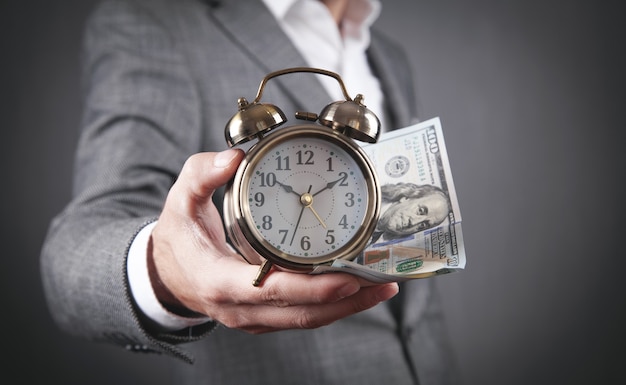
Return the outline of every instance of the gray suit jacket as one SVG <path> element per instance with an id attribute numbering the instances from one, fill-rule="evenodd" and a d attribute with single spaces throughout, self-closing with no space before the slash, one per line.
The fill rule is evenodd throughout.
<path id="1" fill-rule="evenodd" d="M 63 330 L 95 340 L 118 344 L 131 350 L 165 353 L 195 364 L 181 366 L 180 383 L 253 384 L 279 383 L 318 384 L 410 384 L 442 384 L 452 382 L 451 361 L 440 307 L 430 280 L 412 281 L 403 287 L 404 309 L 399 319 L 395 319 L 387 303 L 317 330 L 282 332 L 253 336 L 211 323 L 176 333 L 154 333 L 139 313 L 129 293 L 125 269 L 128 247 L 137 231 L 159 215 L 165 196 L 189 154 L 225 149 L 224 125 L 236 111 L 238 97 L 254 98 L 260 80 L 270 71 L 307 65 L 260 1 L 229 0 L 225 2 L 189 0 L 106 1 L 98 7 L 89 20 L 85 40 L 85 99 L 83 123 L 76 158 L 74 196 L 68 207 L 53 220 L 41 255 L 42 276 L 52 315 Z M 417 120 L 407 57 L 393 44 L 374 30 L 369 55 L 372 66 L 383 85 L 387 103 L 387 115 L 395 129 Z M 296 110 L 319 112 L 331 100 L 316 78 L 309 74 L 278 77 L 266 86 L 262 100 L 278 105 L 290 118 Z"/>

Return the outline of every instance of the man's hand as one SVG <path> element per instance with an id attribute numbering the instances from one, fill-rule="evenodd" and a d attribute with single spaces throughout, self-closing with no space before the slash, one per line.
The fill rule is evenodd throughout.
<path id="1" fill-rule="evenodd" d="M 250 333 L 261 333 L 293 328 L 316 328 L 369 308 L 394 296 L 398 291 L 397 283 L 375 285 L 353 275 L 340 273 L 313 275 L 276 271 L 272 271 L 258 288 L 250 284 L 258 270 L 258 266 L 249 264 L 226 243 L 222 220 L 212 200 L 214 191 L 226 183 L 234 174 L 243 157 L 243 151 L 231 149 L 220 153 L 202 153 L 191 156 L 185 164 L 176 182 L 171 189 L 159 220 L 152 233 L 149 261 L 153 286 L 161 302 L 171 309 L 183 309 L 206 315 L 228 327 L 243 330 Z"/>

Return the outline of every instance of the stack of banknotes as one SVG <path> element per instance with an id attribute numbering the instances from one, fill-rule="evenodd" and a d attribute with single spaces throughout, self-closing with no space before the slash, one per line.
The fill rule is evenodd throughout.
<path id="1" fill-rule="evenodd" d="M 465 269 L 466 260 L 461 227 L 461 216 L 447 153 L 440 118 L 434 118 L 408 127 L 383 134 L 377 143 L 362 146 L 374 164 L 381 184 L 382 198 L 381 214 L 375 231 L 368 245 L 360 255 L 352 261 L 338 260 L 331 266 L 321 266 L 313 273 L 322 273 L 330 271 L 348 271 L 376 282 L 400 281 L 429 277 Z"/>

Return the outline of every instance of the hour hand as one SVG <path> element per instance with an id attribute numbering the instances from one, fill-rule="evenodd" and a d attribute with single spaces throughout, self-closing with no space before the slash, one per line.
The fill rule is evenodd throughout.
<path id="1" fill-rule="evenodd" d="M 299 196 L 302 195 L 294 191 L 292 187 L 283 183 L 276 181 L 276 183 L 280 185 L 287 193 L 293 193 Z"/>

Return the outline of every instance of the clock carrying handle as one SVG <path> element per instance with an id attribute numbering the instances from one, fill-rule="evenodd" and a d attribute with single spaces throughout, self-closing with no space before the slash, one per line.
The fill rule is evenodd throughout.
<path id="1" fill-rule="evenodd" d="M 296 117 L 303 116 L 306 120 L 317 121 L 323 125 L 331 128 L 353 139 L 370 143 L 376 143 L 380 134 L 380 122 L 377 116 L 363 104 L 363 96 L 358 94 L 355 99 L 351 99 L 340 76 L 333 72 L 317 68 L 303 67 L 293 67 L 269 73 L 262 80 L 254 100 L 251 104 L 243 97 L 238 99 L 238 111 L 227 123 L 225 129 L 225 137 L 227 144 L 231 147 L 255 138 L 262 139 L 263 135 L 283 124 L 287 120 L 285 114 L 275 105 L 260 102 L 265 86 L 270 79 L 287 74 L 302 72 L 319 74 L 329 76 L 337 80 L 346 100 L 334 102 L 326 106 L 319 114 L 309 113 L 302 113 Z"/>
<path id="2" fill-rule="evenodd" d="M 259 86 L 256 97 L 252 103 L 258 103 L 261 99 L 264 88 L 266 84 L 270 79 L 287 74 L 296 73 L 314 73 L 328 76 L 333 78 L 337 80 L 344 96 L 347 101 L 352 101 L 352 99 L 349 95 L 342 79 L 337 73 L 322 69 L 317 68 L 303 67 L 295 67 L 276 71 L 268 74 L 264 77 Z"/>

